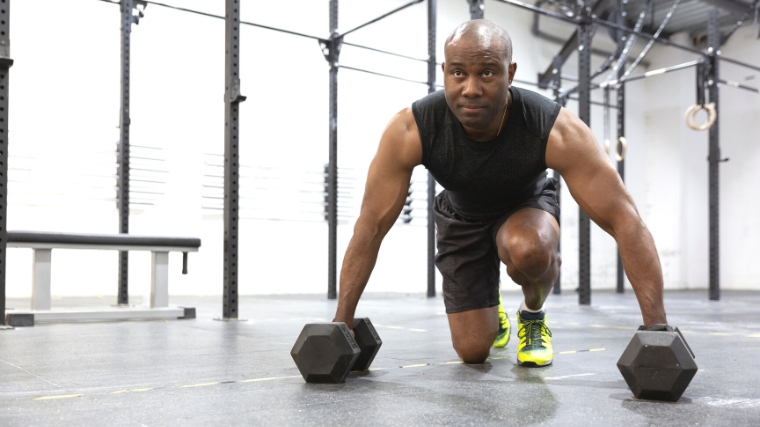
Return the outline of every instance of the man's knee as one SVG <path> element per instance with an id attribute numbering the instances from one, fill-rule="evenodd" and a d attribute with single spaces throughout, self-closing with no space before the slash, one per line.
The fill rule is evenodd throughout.
<path id="1" fill-rule="evenodd" d="M 489 357 L 491 343 L 487 346 L 463 345 L 458 345 L 454 343 L 455 350 L 463 362 L 467 364 L 479 364 L 484 362 Z"/>
<path id="2" fill-rule="evenodd" d="M 517 236 L 511 236 L 507 239 L 506 246 L 508 254 L 508 260 L 503 260 L 509 267 L 509 263 L 521 273 L 531 279 L 538 278 L 544 276 L 553 265 L 560 262 L 560 258 L 555 246 L 547 239 L 543 239 L 537 233 L 531 232 L 527 232 Z"/>

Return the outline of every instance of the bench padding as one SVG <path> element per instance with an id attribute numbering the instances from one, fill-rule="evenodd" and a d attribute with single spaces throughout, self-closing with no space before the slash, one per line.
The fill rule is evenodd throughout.
<path id="1" fill-rule="evenodd" d="M 193 248 L 197 250 L 201 245 L 201 240 L 198 238 L 176 237 L 140 236 L 125 234 L 94 234 L 64 233 L 29 231 L 8 231 L 6 240 L 10 244 L 16 243 L 35 244 L 89 245 L 112 246 L 127 246 L 146 247 L 150 246 L 163 247 Z"/>

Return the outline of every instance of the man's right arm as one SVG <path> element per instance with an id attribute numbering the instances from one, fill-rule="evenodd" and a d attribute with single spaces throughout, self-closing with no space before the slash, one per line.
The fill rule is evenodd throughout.
<path id="1" fill-rule="evenodd" d="M 411 108 L 406 108 L 397 114 L 391 121 L 384 132 L 377 152 L 370 166 L 360 213 L 344 258 L 341 272 L 338 305 L 334 321 L 344 322 L 352 329 L 355 310 L 359 300 L 374 267 L 382 240 L 398 218 L 407 197 L 410 180 L 414 167 L 422 162 L 422 145 L 419 133 Z"/>

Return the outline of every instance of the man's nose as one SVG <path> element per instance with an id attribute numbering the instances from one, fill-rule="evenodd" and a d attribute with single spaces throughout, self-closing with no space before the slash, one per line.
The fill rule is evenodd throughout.
<path id="1" fill-rule="evenodd" d="M 482 89 L 479 81 L 475 76 L 470 76 L 465 80 L 464 85 L 464 89 L 462 93 L 463 97 L 477 97 L 482 95 Z"/>

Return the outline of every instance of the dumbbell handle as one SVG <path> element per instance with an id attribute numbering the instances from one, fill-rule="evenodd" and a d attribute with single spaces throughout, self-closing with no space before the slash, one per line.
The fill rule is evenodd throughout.
<path id="1" fill-rule="evenodd" d="M 665 324 L 652 324 L 650 325 L 643 325 L 638 328 L 639 331 L 654 331 L 675 332 L 679 335 L 693 358 L 696 358 L 694 353 L 678 328 L 679 327 L 673 327 L 669 325 Z"/>

